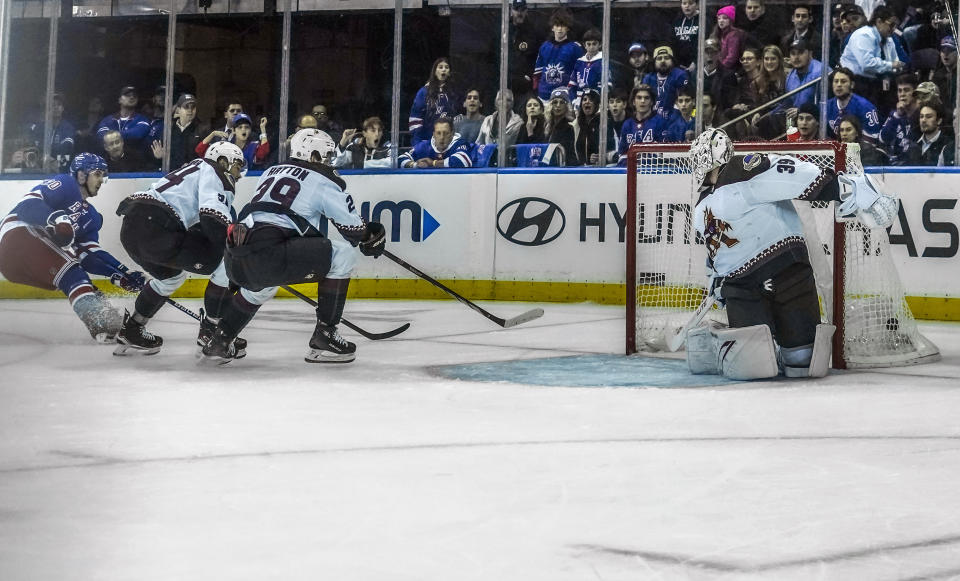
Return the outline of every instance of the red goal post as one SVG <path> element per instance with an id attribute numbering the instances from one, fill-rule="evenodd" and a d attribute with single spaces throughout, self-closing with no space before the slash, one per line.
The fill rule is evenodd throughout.
<path id="1" fill-rule="evenodd" d="M 626 258 L 626 353 L 664 350 L 664 335 L 685 325 L 706 294 L 706 253 L 702 239 L 692 224 L 692 212 L 699 196 L 693 183 L 688 144 L 651 143 L 630 146 L 627 159 Z M 857 220 L 843 221 L 835 219 L 834 204 L 793 202 L 802 219 L 810 258 L 817 280 L 823 320 L 837 325 L 833 348 L 834 368 L 906 365 L 939 359 L 939 350 L 918 331 L 889 251 L 889 243 L 885 230 L 869 230 Z M 747 142 L 735 144 L 737 156 L 753 152 L 792 155 L 838 172 L 863 173 L 858 146 L 830 141 L 807 142 Z M 709 316 L 722 321 L 726 315 L 716 307 Z"/>

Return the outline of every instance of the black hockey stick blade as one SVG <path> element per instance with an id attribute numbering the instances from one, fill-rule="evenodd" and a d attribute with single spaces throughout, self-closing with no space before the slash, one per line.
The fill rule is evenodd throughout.
<path id="1" fill-rule="evenodd" d="M 373 340 L 380 340 L 393 337 L 402 333 L 410 327 L 410 323 L 405 323 L 399 327 L 389 331 L 381 333 L 375 333 L 367 331 L 341 317 L 341 323 L 368 339 Z M 287 285 L 280 285 L 283 289 L 304 301 L 310 304 L 315 308 L 318 306 L 317 302 L 306 295 Z"/>
<path id="2" fill-rule="evenodd" d="M 176 301 L 169 297 L 165 297 L 165 301 L 184 313 L 196 320 L 201 321 L 202 317 L 198 314 Z"/>
<path id="3" fill-rule="evenodd" d="M 463 304 L 504 328 L 509 328 L 541 317 L 544 313 L 543 309 L 536 308 L 509 319 L 498 317 L 472 302 L 441 283 L 432 277 L 388 251 L 384 250 L 383 255 L 407 270 L 442 290 Z"/>

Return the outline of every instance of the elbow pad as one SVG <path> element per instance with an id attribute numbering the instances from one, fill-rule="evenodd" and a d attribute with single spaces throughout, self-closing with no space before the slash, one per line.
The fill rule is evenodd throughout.
<path id="1" fill-rule="evenodd" d="M 205 237 L 209 240 L 212 245 L 219 246 L 224 246 L 227 233 L 227 225 L 219 219 L 209 215 L 201 214 L 200 219 L 200 227 Z"/>

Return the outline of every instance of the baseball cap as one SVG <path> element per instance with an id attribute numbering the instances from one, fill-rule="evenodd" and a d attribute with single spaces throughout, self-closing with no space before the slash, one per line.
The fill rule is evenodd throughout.
<path id="1" fill-rule="evenodd" d="M 646 48 L 641 42 L 636 42 L 629 46 L 628 55 L 636 51 L 647 53 L 648 52 Z"/>
<path id="2" fill-rule="evenodd" d="M 919 93 L 931 95 L 930 94 L 940 97 L 940 93 L 939 88 L 933 82 L 929 81 L 921 82 L 914 91 L 914 95 L 915 94 Z"/>
<path id="3" fill-rule="evenodd" d="M 672 49 L 668 46 L 664 45 L 658 47 L 654 50 L 653 57 L 656 58 L 661 55 L 666 55 L 672 57 L 674 56 Z"/>
<path id="4" fill-rule="evenodd" d="M 129 93 L 137 94 L 137 89 L 133 86 L 124 86 L 120 91 L 119 95 L 125 95 Z"/>
<path id="5" fill-rule="evenodd" d="M 855 6 L 855 4 L 851 2 L 839 2 L 834 5 L 832 11 L 835 13 L 841 13 L 841 14 L 852 6 Z"/>
<path id="6" fill-rule="evenodd" d="M 526 0 L 512 0 L 511 5 L 515 10 L 526 10 L 527 6 Z"/>
<path id="7" fill-rule="evenodd" d="M 706 39 L 704 43 L 704 50 L 710 50 L 719 52 L 720 48 L 720 44 L 718 40 L 712 37 Z"/>
<path id="8" fill-rule="evenodd" d="M 567 89 L 562 87 L 558 87 L 553 90 L 550 95 L 550 99 L 552 100 L 557 98 L 561 98 L 568 102 L 569 102 L 569 94 Z"/>
<path id="9" fill-rule="evenodd" d="M 196 103 L 196 98 L 194 95 L 187 93 L 182 93 L 176 103 L 176 107 L 181 107 L 189 103 Z"/>
<path id="10" fill-rule="evenodd" d="M 809 51 L 809 45 L 805 39 L 796 39 L 790 44 L 789 49 L 791 51 L 797 50 L 798 51 Z"/>
<path id="11" fill-rule="evenodd" d="M 248 114 L 243 113 L 239 113 L 233 117 L 233 125 L 236 126 L 240 125 L 242 123 L 246 123 L 252 126 L 252 121 Z"/>
<path id="12" fill-rule="evenodd" d="M 957 51 L 957 43 L 955 38 L 951 35 L 947 35 L 941 39 L 940 44 L 940 51 L 949 50 Z"/>
<path id="13" fill-rule="evenodd" d="M 845 5 L 845 6 L 841 13 L 841 18 L 844 18 L 851 14 L 856 14 L 865 18 L 865 14 L 863 8 L 855 4 Z"/>

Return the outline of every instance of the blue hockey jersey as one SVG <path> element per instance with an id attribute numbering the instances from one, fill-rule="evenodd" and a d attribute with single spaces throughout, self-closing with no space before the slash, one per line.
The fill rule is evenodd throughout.
<path id="1" fill-rule="evenodd" d="M 592 89 L 601 92 L 602 86 L 602 79 L 603 59 L 602 52 L 599 52 L 590 59 L 585 55 L 581 56 L 575 63 L 573 72 L 568 84 L 571 100 L 575 105 L 579 105 L 579 100 L 583 93 L 587 89 Z M 612 77 L 607 80 L 612 88 Z"/>
<path id="2" fill-rule="evenodd" d="M 655 91 L 656 99 L 655 108 L 659 111 L 668 111 L 674 108 L 678 89 L 689 84 L 689 76 L 686 71 L 675 66 L 664 78 L 655 72 L 647 74 L 643 79 L 643 83 L 650 85 Z"/>
<path id="3" fill-rule="evenodd" d="M 621 131 L 618 152 L 620 166 L 626 166 L 626 151 L 634 143 L 675 142 L 683 142 L 686 125 L 681 116 L 670 117 L 657 113 L 642 121 L 637 121 L 636 117 L 630 117 L 624 121 Z"/>
<path id="4" fill-rule="evenodd" d="M 61 174 L 43 181 L 26 194 L 8 215 L 7 220 L 13 217 L 22 223 L 42 229 L 47 225 L 51 214 L 62 212 L 69 217 L 73 224 L 75 233 L 73 249 L 83 268 L 88 272 L 108 276 L 117 272 L 121 264 L 110 254 L 99 246 L 99 232 L 103 223 L 103 217 L 90 203 L 84 200 L 77 181 L 70 174 Z"/>
<path id="5" fill-rule="evenodd" d="M 837 97 L 829 99 L 827 106 L 828 136 L 836 139 L 839 133 L 840 118 L 846 115 L 851 115 L 857 118 L 861 125 L 863 135 L 874 142 L 879 139 L 881 128 L 878 110 L 868 99 L 854 93 L 845 108 L 840 109 Z"/>
<path id="6" fill-rule="evenodd" d="M 411 135 L 411 143 L 415 146 L 421 142 L 430 140 L 433 133 L 433 127 L 436 120 L 445 116 L 453 119 L 459 111 L 460 99 L 458 95 L 450 91 L 444 86 L 437 95 L 435 102 L 428 104 L 428 86 L 424 85 L 416 94 L 409 116 L 409 128 Z"/>
<path id="7" fill-rule="evenodd" d="M 534 83 L 537 89 L 539 98 L 544 101 L 548 101 L 553 90 L 558 87 L 567 87 L 574 70 L 577 60 L 586 53 L 580 44 L 571 40 L 566 40 L 561 43 L 549 39 L 541 45 L 535 65 L 534 74 Z"/>
<path id="8" fill-rule="evenodd" d="M 103 118 L 99 124 L 97 130 L 97 136 L 101 143 L 105 134 L 113 129 L 121 132 L 126 146 L 133 148 L 139 148 L 145 151 L 149 151 L 149 144 L 147 140 L 151 130 L 151 122 L 143 115 L 135 113 L 129 117 L 123 118 L 116 114 L 109 115 Z"/>
<path id="9" fill-rule="evenodd" d="M 447 148 L 441 151 L 436 146 L 432 137 L 429 141 L 420 141 L 413 149 L 402 154 L 398 159 L 398 167 L 415 167 L 415 162 L 420 159 L 427 158 L 435 160 L 444 160 L 444 167 L 463 168 L 472 166 L 471 156 L 472 150 L 472 145 L 463 140 L 459 134 L 455 134 Z"/>

